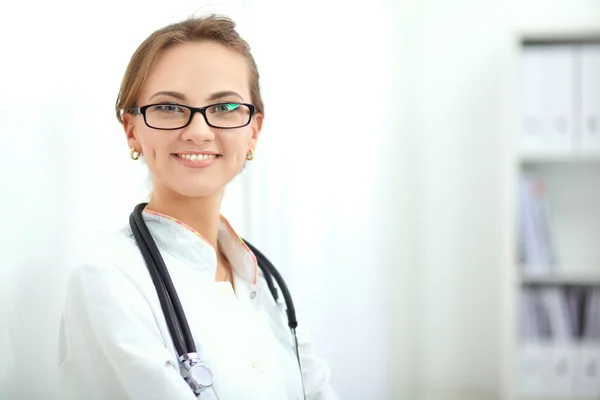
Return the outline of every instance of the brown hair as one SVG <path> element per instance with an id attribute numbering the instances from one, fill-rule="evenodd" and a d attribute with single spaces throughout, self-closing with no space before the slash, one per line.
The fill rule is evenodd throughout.
<path id="1" fill-rule="evenodd" d="M 206 17 L 189 18 L 183 21 L 166 26 L 152 33 L 137 49 L 131 58 L 122 81 L 115 106 L 116 115 L 119 122 L 123 123 L 122 112 L 135 108 L 139 95 L 151 68 L 161 52 L 179 43 L 191 43 L 205 41 L 214 41 L 223 45 L 245 57 L 248 63 L 251 101 L 255 106 L 258 113 L 264 114 L 264 105 L 260 94 L 259 75 L 255 60 L 250 51 L 249 44 L 235 31 L 236 23 L 228 17 L 212 15 Z"/>

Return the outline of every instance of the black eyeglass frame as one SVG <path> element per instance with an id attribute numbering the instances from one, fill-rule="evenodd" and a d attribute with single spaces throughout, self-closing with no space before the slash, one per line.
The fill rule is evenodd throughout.
<path id="1" fill-rule="evenodd" d="M 211 104 L 203 107 L 192 107 L 176 103 L 156 103 L 130 109 L 129 111 L 134 115 L 142 115 L 147 126 L 153 129 L 162 130 L 175 130 L 182 129 L 188 126 L 191 122 L 195 113 L 198 112 L 203 116 L 206 123 L 211 127 L 219 129 L 235 129 L 247 126 L 251 122 L 257 108 L 253 104 L 237 102 L 222 102 L 220 103 Z M 151 107 L 160 105 L 165 105 L 182 107 L 190 110 L 190 113 L 188 121 L 185 125 L 175 128 L 158 128 L 151 125 L 147 122 L 146 115 L 146 110 Z M 249 108 L 249 117 L 247 122 L 241 125 L 230 127 L 223 127 L 214 125 L 209 122 L 206 113 L 206 109 L 217 106 L 223 105 L 227 105 L 229 104 L 236 104 L 246 106 Z"/>

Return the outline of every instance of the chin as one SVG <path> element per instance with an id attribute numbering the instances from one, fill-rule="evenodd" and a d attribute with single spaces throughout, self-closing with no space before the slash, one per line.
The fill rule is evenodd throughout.
<path id="1" fill-rule="evenodd" d="M 173 179 L 168 186 L 173 191 L 181 195 L 181 196 L 194 198 L 209 197 L 220 195 L 228 182 L 225 178 L 224 180 L 220 173 L 209 176 L 213 174 L 207 174 L 203 176 L 187 177 L 184 179 Z"/>
<path id="2" fill-rule="evenodd" d="M 183 185 L 178 187 L 173 187 L 172 190 L 176 192 L 182 196 L 187 197 L 195 198 L 208 197 L 219 195 L 222 191 L 223 187 L 218 187 L 203 185 Z"/>
<path id="3" fill-rule="evenodd" d="M 165 189 L 183 197 L 194 198 L 210 197 L 220 195 L 229 181 L 235 177 L 235 175 L 229 179 L 230 172 L 226 174 L 215 171 L 212 173 L 197 175 L 183 175 L 179 173 L 171 173 L 158 180 Z"/>

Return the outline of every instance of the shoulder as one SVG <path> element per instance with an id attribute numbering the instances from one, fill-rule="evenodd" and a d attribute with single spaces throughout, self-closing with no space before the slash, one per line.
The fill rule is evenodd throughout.
<path id="1" fill-rule="evenodd" d="M 106 265 L 108 264 L 119 265 L 135 256 L 139 255 L 139 249 L 132 232 L 129 226 L 123 226 L 122 228 L 104 238 L 98 245 L 93 248 L 86 258 L 86 262 L 89 262 Z"/>
<path id="2" fill-rule="evenodd" d="M 110 282 L 114 284 L 121 282 L 136 285 L 149 279 L 145 262 L 129 226 L 125 226 L 117 231 L 107 236 L 92 248 L 86 256 L 74 267 L 69 276 L 69 288 L 80 287 L 88 287 L 92 284 L 96 286 L 104 282 Z"/>

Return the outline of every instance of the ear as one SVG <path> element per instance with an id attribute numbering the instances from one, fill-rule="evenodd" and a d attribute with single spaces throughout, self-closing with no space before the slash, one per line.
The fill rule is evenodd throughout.
<path id="1" fill-rule="evenodd" d="M 130 113 L 125 112 L 122 117 L 123 121 L 123 125 L 127 140 L 129 148 L 134 148 L 136 151 L 141 152 L 141 143 L 137 134 L 136 123 L 136 119 L 134 115 Z"/>
<path id="2" fill-rule="evenodd" d="M 250 140 L 250 148 L 254 149 L 256 148 L 259 135 L 262 129 L 263 120 L 264 118 L 262 114 L 258 113 L 253 116 L 252 125 L 251 123 L 252 132 L 252 136 Z"/>

